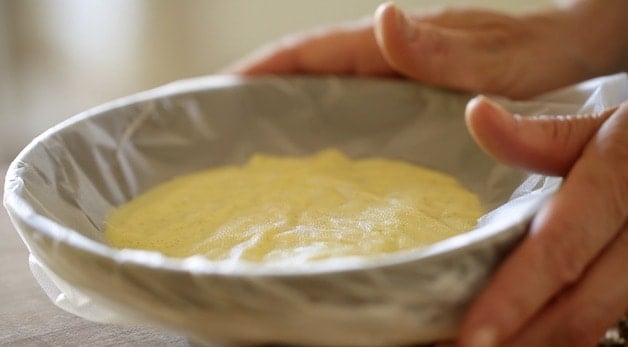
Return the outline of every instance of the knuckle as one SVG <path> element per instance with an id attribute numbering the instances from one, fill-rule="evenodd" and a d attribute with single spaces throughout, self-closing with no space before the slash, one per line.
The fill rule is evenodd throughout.
<path id="1" fill-rule="evenodd" d="M 548 268 L 549 272 L 552 277 L 560 287 L 567 286 L 575 283 L 580 276 L 580 268 L 572 259 L 572 257 L 561 255 L 556 253 L 552 253 L 549 257 L 550 261 L 549 260 Z"/>

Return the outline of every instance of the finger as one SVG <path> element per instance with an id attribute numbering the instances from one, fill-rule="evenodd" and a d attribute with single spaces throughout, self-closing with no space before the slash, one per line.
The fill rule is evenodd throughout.
<path id="1" fill-rule="evenodd" d="M 375 35 L 381 51 L 387 62 L 395 69 L 402 74 L 426 83 L 456 89 L 488 92 L 501 88 L 501 83 L 497 84 L 493 76 L 500 74 L 501 79 L 507 79 L 499 71 L 504 62 L 500 61 L 499 55 L 486 47 L 477 47 L 478 39 L 465 30 L 456 30 L 431 24 L 429 20 L 422 20 L 410 21 L 403 12 L 390 2 L 382 5 L 377 9 L 375 17 Z M 480 36 L 484 43 L 489 40 L 484 36 Z"/>
<path id="2" fill-rule="evenodd" d="M 281 74 L 339 74 L 371 76 L 390 76 L 396 74 L 383 58 L 376 43 L 371 22 L 369 21 L 339 27 L 314 30 L 310 32 L 289 37 L 262 49 L 226 70 L 225 72 L 248 75 Z"/>
<path id="3" fill-rule="evenodd" d="M 510 347 L 544 346 L 551 347 L 595 346 L 608 327 L 612 326 L 628 307 L 628 279 L 626 275 L 625 259 L 628 252 L 628 229 L 626 225 L 620 234 L 602 255 L 591 266 L 577 286 L 571 289 L 550 305 L 535 318 L 522 332 L 511 339 Z"/>
<path id="4" fill-rule="evenodd" d="M 460 333 L 462 347 L 494 346 L 516 333 L 546 304 L 558 293 L 576 282 L 590 263 L 613 238 L 625 223 L 628 213 L 628 140 L 628 104 L 623 104 L 606 120 L 587 144 L 581 156 L 573 166 L 560 190 L 536 216 L 530 226 L 529 232 L 521 243 L 500 266 L 489 284 L 474 301 L 462 325 Z M 548 150 L 563 150 L 559 148 L 548 148 Z"/>
<path id="5" fill-rule="evenodd" d="M 480 96 L 473 99 L 468 103 L 466 111 L 466 121 L 469 129 L 476 142 L 489 154 L 502 163 L 515 167 L 546 174 L 555 175 L 563 175 L 567 173 L 582 152 L 586 144 L 602 125 L 617 108 L 611 108 L 598 115 L 559 116 L 553 117 L 546 116 L 526 117 L 511 114 L 500 106 L 485 97 Z"/>

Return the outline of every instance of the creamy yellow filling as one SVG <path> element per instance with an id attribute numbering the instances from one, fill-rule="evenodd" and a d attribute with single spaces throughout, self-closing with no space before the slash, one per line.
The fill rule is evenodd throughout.
<path id="1" fill-rule="evenodd" d="M 482 211 L 479 199 L 463 187 L 451 176 L 404 162 L 378 158 L 351 160 L 337 150 L 327 150 L 308 157 L 283 157 L 256 155 L 245 165 L 220 167 L 176 178 L 160 185 L 113 211 L 107 219 L 105 236 L 113 247 L 155 250 L 174 257 L 202 255 L 215 260 L 243 260 L 256 262 L 303 261 L 349 256 L 372 256 L 425 246 L 473 228 Z"/>

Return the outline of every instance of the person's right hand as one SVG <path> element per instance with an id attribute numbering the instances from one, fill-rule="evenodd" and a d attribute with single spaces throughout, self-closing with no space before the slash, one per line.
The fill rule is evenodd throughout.
<path id="1" fill-rule="evenodd" d="M 475 299 L 465 316 L 459 332 L 457 346 L 472 347 L 524 347 L 595 346 L 604 331 L 628 310 L 628 274 L 625 264 L 628 251 L 628 101 L 597 114 L 527 117 L 513 114 L 484 97 L 477 97 L 467 104 L 466 120 L 471 134 L 483 150 L 502 163 L 528 171 L 565 177 L 561 188 L 541 208 L 530 224 L 526 234 L 515 248 L 499 266 L 487 285 Z"/>
<path id="2" fill-rule="evenodd" d="M 294 35 L 273 44 L 232 67 L 228 72 L 249 75 L 276 74 L 331 74 L 373 76 L 387 76 L 400 75 L 432 85 L 478 93 L 496 94 L 514 98 L 524 98 L 596 76 L 621 70 L 628 60 L 620 59 L 628 53 L 628 41 L 621 38 L 628 29 L 623 18 L 616 19 L 628 3 L 624 0 L 580 1 L 567 8 L 558 8 L 521 16 L 514 16 L 486 10 L 453 9 L 432 13 L 406 15 L 391 3 L 380 5 L 373 21 L 315 30 L 307 33 Z M 603 14 L 604 20 L 595 20 Z"/>

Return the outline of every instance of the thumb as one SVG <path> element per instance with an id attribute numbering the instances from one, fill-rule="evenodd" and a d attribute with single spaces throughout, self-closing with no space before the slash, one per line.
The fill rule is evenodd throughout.
<path id="1" fill-rule="evenodd" d="M 491 71 L 484 68 L 485 63 L 490 62 L 494 71 L 494 62 L 495 58 L 486 54 L 484 50 L 477 49 L 471 39 L 463 32 L 447 28 L 426 20 L 416 19 L 411 19 L 392 3 L 385 3 L 379 6 L 375 14 L 374 23 L 375 37 L 381 53 L 391 67 L 401 74 L 419 81 L 438 86 L 463 90 L 474 90 L 485 91 L 484 83 L 474 71 Z"/>
<path id="2" fill-rule="evenodd" d="M 504 164 L 526 170 L 553 175 L 565 175 L 581 154 L 585 146 L 603 123 L 617 108 L 609 109 L 598 115 L 556 116 L 541 116 L 525 117 L 518 115 L 513 115 L 486 97 L 480 96 L 473 99 L 467 104 L 466 113 L 466 123 L 471 134 L 480 147 L 487 153 Z"/>

